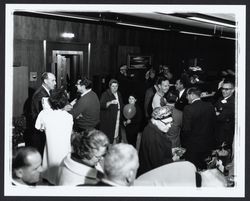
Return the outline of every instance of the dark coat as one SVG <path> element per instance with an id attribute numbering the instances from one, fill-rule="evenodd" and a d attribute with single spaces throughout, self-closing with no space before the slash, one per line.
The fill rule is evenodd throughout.
<path id="1" fill-rule="evenodd" d="M 217 145 L 218 146 L 222 144 L 222 142 L 226 142 L 229 147 L 230 148 L 231 148 L 233 141 L 234 136 L 235 120 L 235 98 L 233 94 L 232 96 L 227 99 L 226 102 L 227 103 L 222 103 L 223 98 L 219 98 L 215 105 L 216 109 L 220 112 L 219 115 L 216 116 L 216 128 L 215 133 Z"/>
<path id="2" fill-rule="evenodd" d="M 200 100 L 196 100 L 192 104 L 185 106 L 183 113 L 183 127 L 182 127 L 184 138 L 185 136 L 186 145 L 187 149 L 197 152 L 201 152 L 211 150 L 212 146 L 213 148 L 214 138 L 215 116 L 215 112 L 214 108 L 212 104 L 208 102 L 204 102 Z"/>
<path id="3" fill-rule="evenodd" d="M 186 152 L 183 157 L 188 161 L 192 162 L 197 168 L 202 169 L 206 169 L 206 164 L 205 159 L 211 154 L 211 150 L 214 149 L 214 145 L 215 141 L 214 137 L 215 117 L 215 112 L 214 108 L 212 104 L 208 102 L 204 102 L 200 100 L 196 100 L 191 104 L 184 107 L 183 116 L 183 137 L 185 138 L 184 143 L 185 141 Z"/>
<path id="4" fill-rule="evenodd" d="M 144 110 L 145 116 L 148 120 L 150 118 L 153 110 L 152 108 L 152 104 L 153 98 L 156 92 L 156 88 L 154 86 L 153 84 L 153 86 L 147 89 L 145 93 L 144 106 Z"/>
<path id="5" fill-rule="evenodd" d="M 40 86 L 35 92 L 32 98 L 31 107 L 31 115 L 33 124 L 35 124 L 36 119 L 41 110 L 43 109 L 42 104 L 42 98 L 45 97 L 49 97 L 49 95 L 46 90 L 45 90 L 43 86 Z"/>
<path id="6" fill-rule="evenodd" d="M 137 136 L 139 131 L 140 131 L 141 126 L 142 122 L 142 112 L 140 107 L 138 106 L 140 105 L 135 104 L 136 112 L 135 116 L 132 118 L 131 119 L 131 123 L 125 126 L 126 135 L 128 143 L 134 145 L 132 146 L 136 147 Z"/>
<path id="7" fill-rule="evenodd" d="M 31 119 L 32 123 L 31 124 L 30 133 L 26 140 L 27 146 L 31 146 L 37 148 L 41 155 L 42 157 L 43 155 L 43 151 L 45 146 L 46 138 L 45 133 L 35 129 L 35 123 L 38 115 L 43 108 L 42 105 L 42 98 L 45 97 L 49 97 L 49 95 L 43 86 L 40 86 L 35 92 L 32 98 L 31 107 Z"/>
<path id="8" fill-rule="evenodd" d="M 115 97 L 110 90 L 111 89 L 107 89 L 101 96 L 100 101 L 101 112 L 100 113 L 100 130 L 105 133 L 108 137 L 111 143 L 113 142 L 114 138 L 117 115 L 118 109 L 118 104 L 111 104 L 107 109 L 106 104 L 106 103 L 110 101 L 115 100 Z M 119 101 L 120 105 L 120 112 L 122 112 L 123 106 L 123 101 L 121 95 L 119 91 L 117 91 Z M 120 123 L 122 123 L 121 121 L 122 113 L 120 113 Z"/>
<path id="9" fill-rule="evenodd" d="M 187 89 L 186 88 L 180 98 L 178 96 L 176 103 L 175 104 L 175 108 L 181 111 L 183 111 L 185 106 L 188 105 L 188 101 L 186 97 L 187 93 Z"/>
<path id="10" fill-rule="evenodd" d="M 98 97 L 95 92 L 91 91 L 86 94 L 80 97 L 80 98 L 73 107 L 73 109 L 68 113 L 72 114 L 72 115 L 74 119 L 74 128 L 77 130 L 84 130 L 90 128 L 96 128 L 100 121 L 100 103 Z"/>
<path id="11" fill-rule="evenodd" d="M 145 128 L 142 134 L 140 147 L 139 154 L 139 163 L 140 165 L 138 171 L 138 176 L 142 174 L 160 166 L 166 164 L 173 162 L 172 157 L 172 148 L 171 141 L 159 130 L 157 126 L 156 126 L 150 121 L 146 127 Z"/>

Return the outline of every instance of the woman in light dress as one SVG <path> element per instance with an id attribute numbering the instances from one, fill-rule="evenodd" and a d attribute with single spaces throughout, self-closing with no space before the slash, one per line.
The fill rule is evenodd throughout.
<path id="1" fill-rule="evenodd" d="M 70 142 L 73 124 L 73 116 L 63 109 L 67 103 L 68 99 L 67 95 L 64 90 L 55 90 L 51 95 L 48 100 L 50 108 L 47 107 L 40 112 L 37 118 L 35 126 L 37 130 L 44 130 L 46 135 L 46 143 L 44 151 L 43 158 L 42 166 L 44 170 L 42 177 L 52 184 L 55 184 L 56 177 L 59 166 L 62 160 L 71 150 L 71 144 Z"/>

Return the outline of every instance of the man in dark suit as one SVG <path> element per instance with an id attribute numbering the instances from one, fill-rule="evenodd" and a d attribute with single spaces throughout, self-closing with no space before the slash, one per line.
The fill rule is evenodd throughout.
<path id="1" fill-rule="evenodd" d="M 82 77 L 84 78 L 78 80 L 76 84 L 77 90 L 78 93 L 81 94 L 80 98 L 77 100 L 75 100 L 75 103 L 70 103 L 74 106 L 70 110 L 70 107 L 64 109 L 66 109 L 73 116 L 74 120 L 74 129 L 77 131 L 82 131 L 91 128 L 96 128 L 99 126 L 100 120 L 100 103 L 97 94 L 93 91 L 92 90 L 92 81 L 85 77 Z"/>
<path id="2" fill-rule="evenodd" d="M 215 132 L 216 140 L 216 144 L 217 146 L 221 146 L 223 142 L 226 143 L 227 147 L 232 150 L 232 145 L 234 136 L 235 120 L 235 99 L 234 95 L 235 87 L 233 81 L 229 80 L 224 80 L 224 81 L 221 88 L 222 95 L 215 104 L 216 116 L 216 128 Z"/>
<path id="3" fill-rule="evenodd" d="M 47 101 L 43 99 L 50 96 L 50 91 L 54 89 L 56 85 L 56 80 L 55 75 L 49 72 L 44 72 L 41 77 L 42 83 L 42 84 L 35 92 L 32 98 L 31 107 L 31 118 L 32 124 L 31 122 L 32 127 L 29 145 L 34 147 L 37 148 L 41 155 L 42 157 L 45 144 L 45 135 L 44 133 L 37 130 L 36 130 L 34 126 L 38 115 L 43 108 L 43 103 Z"/>
<path id="4" fill-rule="evenodd" d="M 186 97 L 187 93 L 186 82 L 185 83 L 184 79 L 178 79 L 176 82 L 175 87 L 178 92 L 178 96 L 177 100 L 175 104 L 175 108 L 181 111 L 183 111 L 184 108 L 187 104 L 188 106 L 188 101 Z"/>
<path id="5" fill-rule="evenodd" d="M 185 142 L 186 152 L 184 156 L 185 159 L 195 164 L 198 169 L 205 169 L 206 167 L 205 159 L 210 153 L 213 148 L 214 138 L 215 111 L 213 105 L 208 102 L 203 102 L 200 98 L 201 90 L 196 87 L 193 87 L 187 90 L 187 98 L 190 105 L 184 106 L 183 117 L 183 137 L 185 138 Z"/>

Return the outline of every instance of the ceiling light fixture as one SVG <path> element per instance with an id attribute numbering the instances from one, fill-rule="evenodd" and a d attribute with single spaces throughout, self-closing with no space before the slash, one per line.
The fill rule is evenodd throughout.
<path id="1" fill-rule="evenodd" d="M 204 36 L 211 37 L 214 35 L 207 34 L 197 33 L 193 32 L 179 31 L 179 33 L 187 34 L 191 35 L 195 35 Z"/>
<path id="2" fill-rule="evenodd" d="M 135 27 L 144 28 L 156 30 L 169 31 L 169 29 L 167 29 L 156 27 L 142 25 L 134 24 L 119 22 L 115 23 L 117 24 L 127 26 Z"/>
<path id="3" fill-rule="evenodd" d="M 189 19 L 202 22 L 213 24 L 224 26 L 233 28 L 237 27 L 235 25 L 227 23 L 217 21 L 203 18 L 199 17 L 186 17 Z"/>
<path id="4" fill-rule="evenodd" d="M 64 32 L 66 33 L 62 33 L 61 36 L 64 38 L 74 38 L 75 34 L 74 36 L 74 33 L 70 33 Z"/>
<path id="5" fill-rule="evenodd" d="M 46 12 L 34 11 L 24 11 L 26 10 L 20 12 L 25 12 L 38 14 L 42 14 L 52 16 L 58 17 L 69 18 L 84 20 L 93 21 L 101 21 L 98 19 L 85 17 L 81 17 L 70 15 L 55 13 Z"/>

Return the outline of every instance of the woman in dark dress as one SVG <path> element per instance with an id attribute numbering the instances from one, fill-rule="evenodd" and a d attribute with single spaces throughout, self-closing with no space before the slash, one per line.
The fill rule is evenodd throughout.
<path id="1" fill-rule="evenodd" d="M 142 120 L 142 114 L 141 109 L 137 103 L 137 99 L 135 95 L 133 94 L 131 94 L 128 99 L 129 104 L 135 106 L 136 112 L 134 116 L 130 119 L 125 120 L 124 123 L 126 134 L 126 136 L 128 143 L 132 145 L 136 148 L 136 145 L 138 133 L 140 131 Z"/>
<path id="2" fill-rule="evenodd" d="M 100 102 L 101 109 L 100 116 L 100 130 L 102 131 L 108 136 L 110 143 L 116 143 L 120 141 L 120 124 L 121 116 L 120 112 L 123 108 L 123 104 L 122 97 L 119 91 L 118 92 L 118 87 L 119 85 L 117 80 L 113 79 L 111 79 L 109 83 L 109 89 L 108 89 L 101 95 Z"/>

